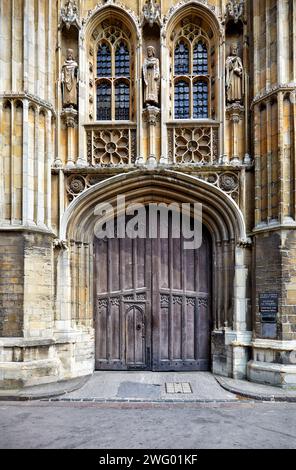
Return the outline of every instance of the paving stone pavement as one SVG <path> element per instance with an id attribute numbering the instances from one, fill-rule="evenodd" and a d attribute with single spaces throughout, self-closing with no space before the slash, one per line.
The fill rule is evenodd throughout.
<path id="1" fill-rule="evenodd" d="M 235 395 L 227 391 L 220 386 L 213 375 L 207 372 L 177 373 L 171 372 L 167 373 L 157 372 L 108 372 L 105 371 L 101 372 L 95 372 L 83 387 L 75 391 L 54 399 L 59 401 L 84 400 L 111 401 L 143 401 L 164 402 L 168 401 L 195 402 L 236 401 L 239 399 Z M 167 393 L 166 383 L 189 383 L 193 393 Z"/>

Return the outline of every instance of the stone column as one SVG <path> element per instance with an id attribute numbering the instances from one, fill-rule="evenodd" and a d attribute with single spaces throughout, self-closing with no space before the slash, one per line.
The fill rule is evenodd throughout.
<path id="1" fill-rule="evenodd" d="M 234 104 L 227 107 L 227 116 L 231 124 L 231 146 L 230 163 L 235 166 L 235 165 L 239 165 L 242 163 L 239 157 L 239 135 L 241 135 L 239 127 L 240 123 L 243 119 L 244 113 L 244 107 L 238 103 L 234 103 Z"/>
<path id="2" fill-rule="evenodd" d="M 148 150 L 148 157 L 147 162 L 148 166 L 154 167 L 157 163 L 156 156 L 156 135 L 155 137 L 156 129 L 156 125 L 160 118 L 160 109 L 154 106 L 148 106 L 144 111 L 144 119 L 148 125 L 148 136 L 149 141 Z"/>
<path id="3" fill-rule="evenodd" d="M 61 117 L 67 129 L 67 162 L 66 164 L 67 168 L 71 168 L 75 166 L 76 159 L 75 150 L 75 129 L 77 125 L 78 112 L 73 108 L 66 108 L 61 112 Z"/>
<path id="4" fill-rule="evenodd" d="M 249 272 L 246 260 L 247 251 L 251 246 L 251 240 L 243 240 L 236 246 L 235 253 L 235 268 L 234 291 L 234 318 L 233 331 L 226 331 L 226 345 L 231 345 L 232 351 L 232 356 L 231 361 L 233 378 L 240 379 L 245 379 L 247 375 L 247 365 L 248 363 L 252 337 L 252 332 L 247 329 L 247 310 L 248 306 L 247 281 Z"/>

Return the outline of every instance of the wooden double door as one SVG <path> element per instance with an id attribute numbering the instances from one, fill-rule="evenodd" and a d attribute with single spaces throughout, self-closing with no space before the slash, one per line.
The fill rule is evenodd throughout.
<path id="1" fill-rule="evenodd" d="M 95 267 L 94 271 L 95 291 L 96 370 L 205 371 L 210 369 L 210 332 L 211 328 L 210 311 L 210 288 L 211 254 L 209 237 L 204 233 L 202 247 L 197 250 L 185 250 L 183 237 L 173 239 L 171 235 L 165 239 L 121 239 L 95 240 L 94 246 L 95 256 Z"/>

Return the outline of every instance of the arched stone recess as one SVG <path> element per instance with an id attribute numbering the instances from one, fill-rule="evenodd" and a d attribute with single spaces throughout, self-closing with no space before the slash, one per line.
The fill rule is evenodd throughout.
<path id="1" fill-rule="evenodd" d="M 130 44 L 134 50 L 132 59 L 133 65 L 133 69 L 132 86 L 134 90 L 134 115 L 136 116 L 137 132 L 140 132 L 139 112 L 141 99 L 142 59 L 142 36 L 139 21 L 134 13 L 124 5 L 117 3 L 111 4 L 107 2 L 106 4 L 97 5 L 94 9 L 89 11 L 88 17 L 83 22 L 79 34 L 79 140 L 79 153 L 77 163 L 78 168 L 88 166 L 86 142 L 86 130 L 85 125 L 96 125 L 95 112 L 94 106 L 90 103 L 94 103 L 94 95 L 95 85 L 93 77 L 95 60 L 96 32 L 104 22 L 118 23 L 122 29 L 126 32 Z M 139 147 L 140 137 L 137 134 L 137 142 Z M 139 153 L 138 147 L 136 152 Z"/>
<path id="2" fill-rule="evenodd" d="M 213 255 L 212 265 L 213 277 L 212 281 L 213 297 L 212 314 L 213 322 L 212 341 L 213 371 L 223 375 L 245 377 L 250 336 L 247 330 L 250 326 L 250 320 L 247 308 L 247 284 L 249 251 L 245 225 L 242 213 L 236 203 L 218 188 L 196 177 L 169 170 L 137 171 L 115 176 L 88 189 L 74 200 L 69 206 L 62 219 L 60 235 L 60 239 L 65 241 L 58 257 L 56 311 L 56 335 L 63 335 L 65 331 L 80 333 L 85 332 L 88 336 L 87 342 L 90 349 L 94 347 L 93 336 L 93 321 L 94 317 L 93 298 L 93 252 L 94 228 L 97 218 L 93 212 L 99 203 L 110 203 L 116 208 L 117 195 L 124 195 L 126 204 L 141 203 L 146 205 L 150 203 L 201 203 L 203 208 L 203 223 L 211 235 Z"/>

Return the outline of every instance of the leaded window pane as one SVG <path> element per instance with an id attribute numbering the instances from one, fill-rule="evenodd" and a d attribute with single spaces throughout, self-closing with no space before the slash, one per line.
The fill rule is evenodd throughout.
<path id="1" fill-rule="evenodd" d="M 193 117 L 197 119 L 204 119 L 208 118 L 208 85 L 206 82 L 202 81 L 198 81 L 194 83 L 193 90 Z"/>
<path id="2" fill-rule="evenodd" d="M 112 73 L 111 56 L 111 52 L 109 47 L 107 44 L 103 43 L 103 44 L 99 45 L 98 49 L 97 58 L 97 77 L 111 77 Z"/>
<path id="3" fill-rule="evenodd" d="M 174 63 L 175 75 L 184 75 L 189 74 L 189 50 L 187 44 L 183 42 L 185 41 L 180 41 L 177 45 L 175 49 L 175 56 Z"/>
<path id="4" fill-rule="evenodd" d="M 208 53 L 206 44 L 201 41 L 200 41 L 195 45 L 193 53 L 193 74 L 198 75 L 207 75 L 208 73 Z"/>
<path id="5" fill-rule="evenodd" d="M 111 120 L 111 85 L 107 83 L 102 83 L 97 86 L 97 120 Z"/>
<path id="6" fill-rule="evenodd" d="M 187 82 L 183 81 L 180 81 L 176 83 L 175 88 L 175 119 L 188 119 L 190 116 L 190 110 L 189 112 L 190 107 L 190 103 L 189 86 Z"/>
<path id="7" fill-rule="evenodd" d="M 120 76 L 129 77 L 130 75 L 130 58 L 129 51 L 127 45 L 123 42 L 122 42 L 117 46 L 116 50 L 115 59 L 115 73 L 117 77 Z"/>
<path id="8" fill-rule="evenodd" d="M 129 120 L 130 110 L 130 91 L 129 86 L 125 83 L 120 83 L 116 84 L 115 89 L 115 119 L 118 120 Z"/>

